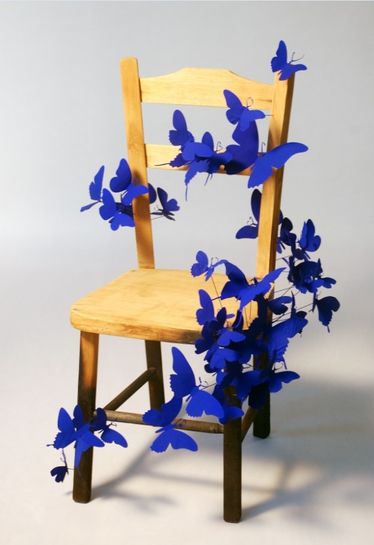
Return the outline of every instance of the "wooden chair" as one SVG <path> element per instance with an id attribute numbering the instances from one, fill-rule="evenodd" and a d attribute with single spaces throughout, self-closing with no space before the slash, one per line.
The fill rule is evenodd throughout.
<path id="1" fill-rule="evenodd" d="M 115 410 L 144 384 L 148 382 L 151 408 L 159 408 L 164 401 L 164 392 L 160 341 L 192 344 L 201 332 L 195 318 L 195 312 L 198 305 L 197 291 L 201 288 L 209 291 L 209 284 L 199 278 L 193 278 L 189 271 L 156 269 L 154 256 L 148 195 L 143 195 L 134 202 L 135 231 L 138 261 L 138 269 L 129 271 L 116 280 L 79 300 L 71 308 L 71 324 L 80 331 L 80 355 L 78 401 L 86 418 L 91 417 L 95 408 L 99 334 L 145 339 L 147 370 L 104 407 L 108 420 L 143 424 L 141 415 Z M 167 145 L 144 144 L 142 103 L 163 103 L 183 105 L 226 107 L 222 90 L 231 89 L 244 103 L 250 96 L 253 100 L 253 107 L 270 111 L 268 150 L 286 141 L 289 123 L 294 77 L 281 82 L 276 75 L 273 85 L 249 80 L 223 69 L 186 68 L 171 74 L 155 77 L 139 78 L 137 59 L 127 58 L 121 61 L 121 71 L 129 162 L 133 173 L 139 183 L 147 185 L 147 168 L 172 168 L 167 165 L 161 166 L 176 155 L 177 148 Z M 270 431 L 270 406 L 268 400 L 264 408 L 256 413 L 250 408 L 242 419 L 238 419 L 224 425 L 189 419 L 178 420 L 178 428 L 223 434 L 224 480 L 224 519 L 229 522 L 239 522 L 241 515 L 241 443 L 254 420 L 254 436 L 266 438 Z M 255 276 L 261 277 L 274 269 L 283 169 L 278 169 L 264 184 L 260 215 L 257 257 Z M 73 499 L 78 502 L 89 502 L 91 494 L 92 449 L 83 455 L 79 469 L 74 475 Z M 227 279 L 224 275 L 216 275 L 216 283 L 220 289 Z"/>

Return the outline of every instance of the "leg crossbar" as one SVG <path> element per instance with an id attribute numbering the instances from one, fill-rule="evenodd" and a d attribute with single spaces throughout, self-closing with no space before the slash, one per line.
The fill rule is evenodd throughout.
<path id="1" fill-rule="evenodd" d="M 135 393 L 147 382 L 156 374 L 156 369 L 151 367 L 138 377 L 112 400 L 107 404 L 105 405 L 104 410 L 115 411 L 119 407 L 126 401 Z"/>

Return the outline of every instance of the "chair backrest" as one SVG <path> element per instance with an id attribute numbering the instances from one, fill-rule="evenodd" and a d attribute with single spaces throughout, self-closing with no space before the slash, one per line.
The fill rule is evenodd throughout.
<path id="1" fill-rule="evenodd" d="M 162 103 L 166 104 L 226 107 L 223 90 L 228 89 L 234 92 L 244 103 L 250 96 L 253 100 L 252 107 L 268 111 L 270 116 L 267 151 L 287 141 L 294 80 L 294 76 L 287 80 L 281 82 L 276 74 L 273 84 L 261 83 L 244 78 L 224 69 L 185 68 L 174 73 L 157 77 L 139 78 L 137 58 L 126 58 L 121 61 L 121 73 L 129 162 L 133 173 L 139 183 L 147 185 L 147 168 L 173 168 L 167 165 L 156 166 L 170 161 L 176 154 L 176 147 L 168 145 L 145 144 L 142 116 L 142 103 Z M 264 183 L 261 204 L 256 265 L 256 277 L 262 277 L 275 267 L 277 231 L 280 209 L 283 169 L 279 169 Z M 151 268 L 155 267 L 150 211 L 148 195 L 142 195 L 134 201 L 134 213 L 138 262 L 140 268 Z M 240 173 L 248 176 L 250 170 Z"/>

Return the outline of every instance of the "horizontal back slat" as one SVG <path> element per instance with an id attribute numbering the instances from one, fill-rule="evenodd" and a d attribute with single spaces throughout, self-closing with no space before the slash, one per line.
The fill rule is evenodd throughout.
<path id="1" fill-rule="evenodd" d="M 222 107 L 227 107 L 223 94 L 223 89 L 228 89 L 235 93 L 245 105 L 249 100 L 251 107 L 267 110 L 271 110 L 274 89 L 272 84 L 262 83 L 250 80 L 224 69 L 185 68 L 173 73 L 156 77 L 140 78 L 141 100 L 145 103 L 159 103 Z"/>
<path id="2" fill-rule="evenodd" d="M 179 152 L 179 148 L 177 146 L 167 145 L 145 144 L 147 167 L 152 168 L 170 170 L 188 170 L 185 166 L 177 168 L 170 166 L 169 162 L 176 157 Z M 241 172 L 240 175 L 244 175 L 249 176 L 252 170 L 248 168 Z M 218 172 L 224 174 L 225 172 L 223 166 Z"/>

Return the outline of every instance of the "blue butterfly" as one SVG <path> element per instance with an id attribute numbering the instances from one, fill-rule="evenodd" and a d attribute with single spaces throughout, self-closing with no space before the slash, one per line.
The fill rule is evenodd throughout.
<path id="1" fill-rule="evenodd" d="M 194 373 L 182 352 L 177 347 L 172 347 L 173 361 L 173 370 L 175 373 L 170 376 L 170 382 L 171 388 L 176 397 L 182 398 L 188 395 L 186 410 L 189 415 L 193 417 L 200 417 L 204 412 L 208 415 L 213 415 L 219 418 L 223 417 L 224 412 L 219 402 L 209 393 L 199 388 L 196 384 Z"/>
<path id="2" fill-rule="evenodd" d="M 157 211 L 152 212 L 152 215 L 159 216 L 163 216 L 171 220 L 175 220 L 174 216 L 174 212 L 178 211 L 180 208 L 176 200 L 177 199 L 168 199 L 168 193 L 162 188 L 158 187 L 157 192 L 161 207 L 157 209 Z"/>
<path id="3" fill-rule="evenodd" d="M 117 230 L 121 226 L 134 227 L 135 223 L 134 222 L 132 208 L 130 205 L 125 206 L 122 204 L 115 201 L 113 196 L 111 192 L 104 188 L 102 195 L 102 205 L 99 209 L 100 216 L 105 220 L 109 220 L 110 225 L 112 230 Z"/>
<path id="4" fill-rule="evenodd" d="M 277 315 L 281 315 L 285 313 L 288 309 L 286 305 L 292 302 L 292 297 L 288 296 L 281 296 L 267 301 L 268 306 L 272 312 L 273 313 Z"/>
<path id="5" fill-rule="evenodd" d="M 183 114 L 180 110 L 175 110 L 173 114 L 173 125 L 175 130 L 169 130 L 169 140 L 172 145 L 179 146 L 183 147 L 187 142 L 194 142 L 194 137 L 191 132 L 187 128 L 187 124 L 185 118 Z"/>
<path id="6" fill-rule="evenodd" d="M 226 151 L 231 154 L 231 159 L 225 166 L 225 171 L 230 175 L 236 174 L 241 172 L 252 165 L 256 160 L 258 156 L 259 142 L 259 136 L 257 126 L 255 122 L 251 122 L 246 130 L 243 131 L 237 126 L 232 135 L 232 137 L 236 144 L 231 144 L 226 147 Z"/>
<path id="7" fill-rule="evenodd" d="M 74 467 L 78 467 L 83 453 L 91 447 L 103 447 L 104 443 L 90 431 L 90 423 L 84 423 L 82 409 L 77 405 L 74 410 L 74 418 L 72 419 L 64 408 L 60 408 L 58 419 L 58 427 L 60 431 L 56 436 L 53 446 L 57 449 L 64 448 L 75 441 L 75 458 Z"/>
<path id="8" fill-rule="evenodd" d="M 297 314 L 297 312 L 293 309 L 289 318 L 273 325 L 266 334 L 266 348 L 270 362 L 274 363 L 277 362 L 284 362 L 284 355 L 287 349 L 289 343 L 289 339 L 294 337 L 296 334 L 301 333 L 304 328 L 308 323 L 305 317 Z"/>
<path id="9" fill-rule="evenodd" d="M 253 166 L 251 174 L 248 181 L 248 188 L 255 187 L 264 183 L 272 174 L 273 168 L 281 168 L 293 155 L 307 151 L 308 147 L 301 143 L 294 142 L 290 142 L 281 145 L 268 152 L 264 153 L 262 156 L 258 157 Z"/>
<path id="10" fill-rule="evenodd" d="M 256 296 L 267 293 L 270 289 L 272 284 L 282 272 L 285 268 L 279 268 L 270 272 L 260 281 L 254 280 L 254 283 L 249 284 L 243 272 L 238 267 L 228 262 L 226 264 L 226 274 L 230 280 L 224 285 L 221 295 L 221 299 L 224 299 L 234 297 L 241 301 L 239 309 L 242 310 L 250 301 L 254 300 Z"/>
<path id="11" fill-rule="evenodd" d="M 196 317 L 197 321 L 200 325 L 204 325 L 205 323 L 214 319 L 215 315 L 214 308 L 212 300 L 210 296 L 207 292 L 203 290 L 199 290 L 199 296 L 201 308 L 196 311 Z"/>
<path id="12" fill-rule="evenodd" d="M 90 430 L 93 432 L 97 431 L 102 433 L 100 435 L 101 440 L 107 443 L 114 443 L 124 447 L 128 446 L 126 439 L 118 432 L 111 427 L 111 425 L 108 425 L 105 411 L 101 408 L 97 408 L 95 417 L 92 421 L 90 425 Z"/>
<path id="13" fill-rule="evenodd" d="M 275 57 L 272 58 L 271 63 L 271 67 L 273 72 L 280 71 L 280 80 L 286 80 L 290 78 L 295 72 L 302 70 L 307 70 L 307 67 L 303 64 L 292 64 L 296 61 L 290 60 L 292 61 L 287 62 L 287 48 L 285 42 L 281 40 L 277 49 Z"/>
<path id="14" fill-rule="evenodd" d="M 132 174 L 129 165 L 125 159 L 121 159 L 118 167 L 116 172 L 116 176 L 110 180 L 110 188 L 114 193 L 124 192 L 121 197 L 121 201 L 124 206 L 128 206 L 131 205 L 132 201 L 139 196 L 148 193 L 148 188 L 140 184 L 135 185 L 132 179 Z"/>
<path id="15" fill-rule="evenodd" d="M 175 429 L 172 423 L 180 412 L 182 405 L 182 398 L 173 397 L 171 401 L 162 405 L 160 409 L 151 409 L 143 415 L 143 421 L 147 424 L 162 427 L 155 432 L 160 434 L 154 441 L 151 446 L 151 450 L 158 452 L 163 452 L 170 446 L 175 449 L 180 449 L 182 448 L 194 451 L 198 449 L 196 442 L 188 435 L 184 432 Z"/>
<path id="16" fill-rule="evenodd" d="M 214 143 L 212 135 L 207 130 L 203 136 L 201 142 L 189 142 L 182 148 L 182 157 L 188 166 L 188 169 L 185 178 L 185 183 L 187 187 L 193 177 L 198 173 L 206 172 L 208 175 L 206 182 L 216 172 L 218 171 L 221 165 L 225 165 L 232 159 L 232 155 L 227 150 L 223 152 L 217 152 L 214 147 Z"/>
<path id="17" fill-rule="evenodd" d="M 211 258 L 210 263 L 206 253 L 200 250 L 196 253 L 196 262 L 192 265 L 191 270 L 191 274 L 195 277 L 200 275 L 205 274 L 205 281 L 209 280 L 214 272 L 215 268 L 222 264 L 226 264 L 226 260 L 222 259 L 217 261 L 213 264 Z"/>
<path id="18" fill-rule="evenodd" d="M 259 190 L 255 189 L 252 193 L 251 200 L 252 218 L 252 222 L 250 225 L 246 225 L 238 230 L 236 234 L 236 239 L 249 238 L 257 238 L 258 234 L 258 226 L 262 194 Z"/>
<path id="19" fill-rule="evenodd" d="M 272 370 L 269 374 L 267 378 L 269 391 L 272 393 L 275 393 L 281 390 L 283 383 L 289 383 L 297 379 L 301 376 L 295 372 L 291 371 L 278 371 Z"/>
<path id="20" fill-rule="evenodd" d="M 319 299 L 315 295 L 313 302 L 313 306 L 312 311 L 317 307 L 319 320 L 323 325 L 327 326 L 329 332 L 329 325 L 331 321 L 334 312 L 336 312 L 340 307 L 340 303 L 335 297 L 329 296 Z"/>
<path id="21" fill-rule="evenodd" d="M 68 473 L 68 469 L 67 465 L 62 465 L 64 466 L 58 466 L 54 468 L 50 471 L 51 476 L 54 477 L 56 482 L 63 482 L 65 478 L 65 477 Z"/>
<path id="22" fill-rule="evenodd" d="M 99 170 L 94 177 L 94 180 L 90 183 L 89 187 L 89 191 L 90 197 L 94 202 L 91 203 L 80 208 L 81 213 L 82 212 L 89 209 L 100 202 L 101 202 L 102 190 L 102 186 L 105 167 L 101 166 Z"/>
<path id="23" fill-rule="evenodd" d="M 239 130 L 244 131 L 248 129 L 250 124 L 258 119 L 261 119 L 265 117 L 264 111 L 257 110 L 253 110 L 248 107 L 243 106 L 239 98 L 232 92 L 228 90 L 223 91 L 228 109 L 226 113 L 227 118 L 230 123 L 234 124 L 238 124 Z"/>
<path id="24" fill-rule="evenodd" d="M 304 223 L 299 242 L 299 244 L 303 252 L 303 253 L 307 255 L 306 252 L 312 252 L 316 251 L 320 247 L 321 241 L 321 237 L 315 234 L 315 227 L 313 221 L 309 219 Z"/>

